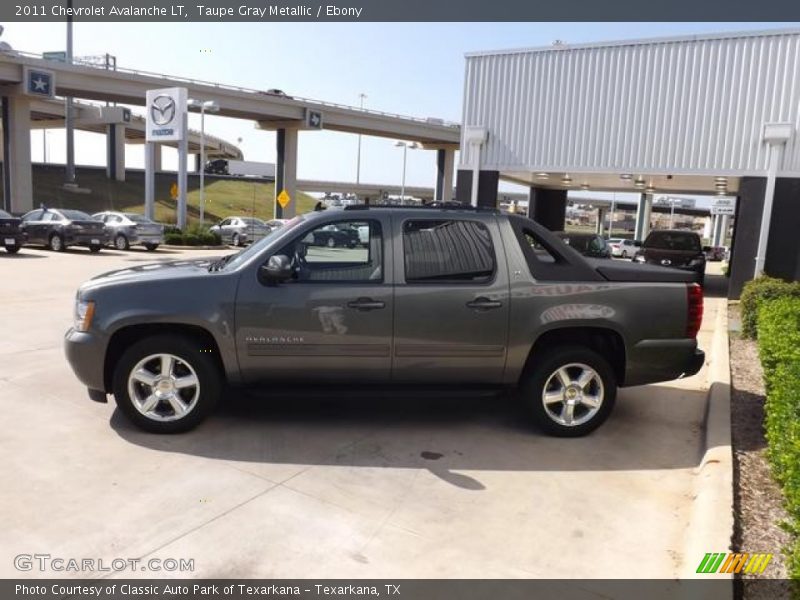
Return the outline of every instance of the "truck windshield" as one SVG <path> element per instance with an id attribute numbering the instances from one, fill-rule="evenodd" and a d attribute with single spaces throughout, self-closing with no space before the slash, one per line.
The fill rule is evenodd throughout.
<path id="1" fill-rule="evenodd" d="M 285 224 L 283 227 L 272 230 L 260 240 L 247 247 L 236 254 L 227 256 L 219 263 L 212 263 L 216 268 L 211 270 L 231 269 L 243 264 L 251 258 L 259 253 L 274 240 L 285 232 L 294 228 L 304 221 L 304 216 L 297 216 Z"/>
<path id="2" fill-rule="evenodd" d="M 656 231 L 649 235 L 644 245 L 647 248 L 666 250 L 689 251 L 700 251 L 700 243 L 699 236 L 690 232 L 680 232 Z"/>

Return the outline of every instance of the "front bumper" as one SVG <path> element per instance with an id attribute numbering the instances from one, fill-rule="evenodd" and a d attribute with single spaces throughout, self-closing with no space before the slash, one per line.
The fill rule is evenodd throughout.
<path id="1" fill-rule="evenodd" d="M 697 347 L 697 339 L 665 339 L 663 340 L 642 340 L 629 349 L 624 384 L 626 386 L 641 385 L 672 380 L 697 374 L 705 363 L 705 353 Z"/>
<path id="2" fill-rule="evenodd" d="M 80 332 L 71 327 L 65 335 L 64 346 L 66 358 L 79 381 L 91 390 L 105 391 L 104 368 L 105 343 L 95 335 L 89 332 Z"/>

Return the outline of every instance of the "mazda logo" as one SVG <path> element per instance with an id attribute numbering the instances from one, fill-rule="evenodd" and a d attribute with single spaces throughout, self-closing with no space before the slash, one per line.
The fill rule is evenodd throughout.
<path id="1" fill-rule="evenodd" d="M 664 259 L 660 262 L 663 266 L 667 266 L 671 265 L 671 260 L 669 259 Z"/>
<path id="2" fill-rule="evenodd" d="M 160 126 L 166 125 L 172 121 L 175 116 L 176 108 L 175 102 L 173 98 L 167 95 L 162 94 L 153 99 L 150 109 L 151 117 L 154 123 Z"/>

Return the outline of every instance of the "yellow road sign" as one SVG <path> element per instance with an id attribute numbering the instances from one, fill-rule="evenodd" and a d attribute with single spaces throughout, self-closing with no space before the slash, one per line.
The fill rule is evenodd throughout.
<path id="1" fill-rule="evenodd" d="M 290 195 L 285 191 L 287 190 L 282 190 L 276 199 L 282 208 L 286 208 L 286 207 L 291 201 Z"/>
<path id="2" fill-rule="evenodd" d="M 177 183 L 173 182 L 170 188 L 170 195 L 173 200 L 177 199 L 179 191 L 178 188 Z"/>

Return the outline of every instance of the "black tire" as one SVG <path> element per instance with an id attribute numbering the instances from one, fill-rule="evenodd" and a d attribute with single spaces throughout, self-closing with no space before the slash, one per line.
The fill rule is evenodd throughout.
<path id="1" fill-rule="evenodd" d="M 100 245 L 90 245 L 89 248 L 90 252 L 93 253 L 99 253 L 102 248 L 102 246 Z"/>
<path id="2" fill-rule="evenodd" d="M 333 236 L 331 236 L 327 238 L 326 243 L 325 243 L 328 248 L 333 248 L 336 246 L 336 242 Z"/>
<path id="3" fill-rule="evenodd" d="M 621 256 L 623 259 L 627 259 L 628 258 L 628 254 L 626 250 L 623 250 Z"/>
<path id="4" fill-rule="evenodd" d="M 149 244 L 144 244 L 144 246 L 146 250 L 151 252 L 156 250 L 159 246 L 159 244 L 153 244 L 147 243 Z"/>
<path id="5" fill-rule="evenodd" d="M 129 242 L 126 236 L 122 234 L 118 234 L 114 240 L 114 248 L 121 251 L 125 251 L 129 250 L 130 246 Z"/>
<path id="6" fill-rule="evenodd" d="M 538 357 L 533 357 L 521 379 L 519 390 L 531 416 L 536 424 L 548 434 L 559 437 L 580 437 L 592 432 L 606 420 L 612 411 L 616 397 L 617 385 L 614 371 L 606 359 L 595 351 L 583 346 L 573 345 L 561 345 Z M 595 396 L 600 391 L 601 401 L 595 413 L 584 421 L 573 425 L 559 423 L 545 406 L 544 393 L 554 382 L 557 387 L 561 386 L 556 374 L 561 368 L 577 364 L 590 367 L 599 378 L 602 385 L 602 390 L 596 384 L 596 379 L 589 384 Z M 573 408 L 575 421 L 579 421 L 593 410 L 580 402 Z M 581 373 L 579 366 L 571 366 L 566 369 L 569 374 Z M 557 411 L 558 403 L 550 404 L 553 412 Z M 564 409 L 566 403 L 562 403 L 560 408 Z"/>
<path id="7" fill-rule="evenodd" d="M 233 233 L 231 241 L 232 245 L 236 247 L 240 247 L 241 245 L 240 237 L 238 233 Z"/>
<path id="8" fill-rule="evenodd" d="M 18 253 L 22 246 L 16 245 L 13 246 L 5 246 L 5 250 L 10 254 L 14 254 Z"/>
<path id="9" fill-rule="evenodd" d="M 48 240 L 48 248 L 53 251 L 60 252 L 65 251 L 66 247 L 64 243 L 63 239 L 61 235 L 57 233 L 53 233 Z"/>
<path id="10" fill-rule="evenodd" d="M 118 408 L 138 427 L 151 433 L 178 433 L 191 430 L 204 420 L 213 410 L 219 399 L 222 389 L 222 376 L 219 368 L 208 348 L 191 337 L 157 335 L 139 340 L 125 351 L 115 366 L 113 377 L 113 392 Z M 189 365 L 196 375 L 199 382 L 198 396 L 193 406 L 184 417 L 173 420 L 158 420 L 144 415 L 137 409 L 129 395 L 128 386 L 128 376 L 139 362 L 149 356 L 162 353 L 174 355 L 184 366 Z"/>

